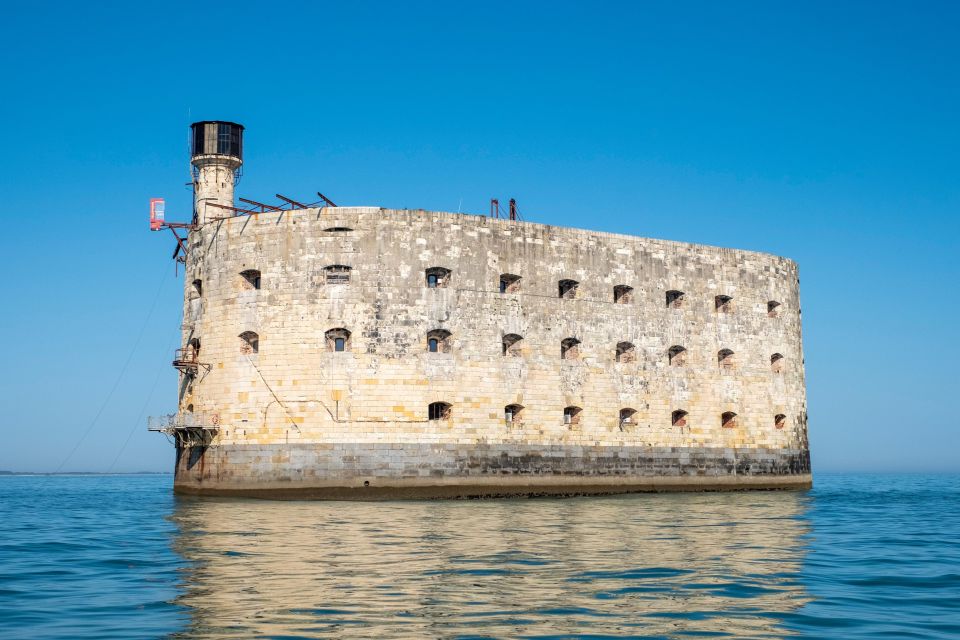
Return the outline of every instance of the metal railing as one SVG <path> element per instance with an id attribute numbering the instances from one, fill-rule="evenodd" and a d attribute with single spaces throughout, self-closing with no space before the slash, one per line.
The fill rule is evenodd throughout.
<path id="1" fill-rule="evenodd" d="M 175 363 L 181 363 L 185 365 L 198 365 L 198 350 L 191 346 L 176 349 L 173 361 Z"/>
<path id="2" fill-rule="evenodd" d="M 216 417 L 203 414 L 186 413 L 178 414 L 174 413 L 158 416 L 151 416 L 147 418 L 147 431 L 159 432 L 173 436 L 181 446 L 209 446 L 219 429 L 219 421 Z"/>

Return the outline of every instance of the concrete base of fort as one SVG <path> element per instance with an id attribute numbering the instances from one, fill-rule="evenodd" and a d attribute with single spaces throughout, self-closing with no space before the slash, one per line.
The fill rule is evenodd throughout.
<path id="1" fill-rule="evenodd" d="M 182 494 L 271 498 L 358 500 L 602 495 L 638 492 L 795 489 L 806 489 L 812 486 L 809 452 L 804 449 L 761 449 L 569 446 L 482 445 L 387 443 L 324 443 L 320 444 L 230 445 L 178 448 L 175 475 L 175 493 Z"/>

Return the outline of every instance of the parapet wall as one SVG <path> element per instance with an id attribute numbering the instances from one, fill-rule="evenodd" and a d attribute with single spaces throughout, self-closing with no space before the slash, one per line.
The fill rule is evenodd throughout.
<path id="1" fill-rule="evenodd" d="M 457 214 L 371 208 L 326 208 L 261 214 L 209 223 L 191 234 L 185 293 L 184 345 L 199 339 L 201 368 L 195 380 L 182 383 L 180 412 L 191 411 L 219 429 L 212 447 L 332 444 L 436 445 L 703 448 L 806 451 L 806 412 L 797 266 L 792 261 L 766 254 Z M 559 297 L 560 280 L 578 281 L 574 299 Z M 437 288 L 428 287 L 427 269 L 449 269 Z M 429 351 L 428 332 L 449 332 L 436 353 Z M 331 328 L 350 332 L 342 353 L 337 351 Z M 563 340 L 576 339 L 576 358 L 561 358 Z M 450 411 L 431 421 L 428 405 L 445 402 Z M 501 274 L 520 276 L 520 282 L 501 294 Z M 684 292 L 680 308 L 667 304 L 667 291 Z M 523 337 L 504 355 L 504 335 Z M 504 418 L 507 405 L 521 407 L 513 423 Z M 241 272 L 259 271 L 259 288 Z M 682 357 L 671 363 L 669 350 L 683 346 Z M 351 267 L 346 284 L 343 269 L 326 271 L 332 265 Z M 567 424 L 565 407 L 580 409 Z M 615 302 L 615 287 L 631 289 Z M 718 311 L 718 295 L 731 298 Z M 620 419 L 623 409 L 633 410 L 627 422 Z M 722 427 L 723 414 L 736 416 Z"/>

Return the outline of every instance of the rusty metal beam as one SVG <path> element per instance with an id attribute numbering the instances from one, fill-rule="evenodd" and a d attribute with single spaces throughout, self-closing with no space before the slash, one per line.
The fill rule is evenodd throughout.
<path id="1" fill-rule="evenodd" d="M 265 212 L 252 209 L 247 209 L 239 208 L 231 206 L 212 203 L 207 203 L 208 205 L 227 210 L 232 211 L 240 215 L 256 215 Z M 225 218 L 214 218 L 217 219 L 227 219 Z M 235 216 L 227 216 L 230 217 L 237 217 Z"/>
<path id="2" fill-rule="evenodd" d="M 175 237 L 177 241 L 178 245 L 173 254 L 172 259 L 178 259 L 178 253 L 182 251 L 183 255 L 183 261 L 185 262 L 187 254 L 187 248 L 184 242 L 184 238 L 181 238 L 174 227 L 168 225 L 168 226 Z"/>
<path id="3" fill-rule="evenodd" d="M 336 205 L 329 199 L 321 193 L 318 190 L 317 194 L 327 206 L 331 207 L 335 207 L 338 205 Z"/>
<path id="4" fill-rule="evenodd" d="M 306 209 L 310 206 L 299 202 L 295 201 L 280 194 L 275 194 L 277 198 L 278 198 L 296 207 L 302 209 Z"/>
<path id="5" fill-rule="evenodd" d="M 275 206 L 264 204 L 259 202 L 244 198 L 237 198 L 242 202 L 256 206 L 260 206 L 264 213 L 266 210 L 278 211 L 284 210 Z"/>

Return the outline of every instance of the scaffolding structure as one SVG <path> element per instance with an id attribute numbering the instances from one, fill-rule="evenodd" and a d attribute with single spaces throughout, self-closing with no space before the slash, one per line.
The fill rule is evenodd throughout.
<path id="1" fill-rule="evenodd" d="M 183 447 L 201 446 L 203 447 L 210 446 L 220 427 L 214 417 L 190 413 L 177 413 L 158 416 L 150 416 L 147 420 L 147 427 L 148 431 L 164 433 L 174 438 L 178 446 Z"/>

